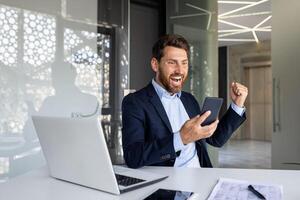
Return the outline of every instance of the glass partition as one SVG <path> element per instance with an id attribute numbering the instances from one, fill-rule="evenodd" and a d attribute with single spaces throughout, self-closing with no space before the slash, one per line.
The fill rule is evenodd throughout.
<path id="1" fill-rule="evenodd" d="M 195 0 L 167 0 L 167 32 L 170 33 L 180 34 L 186 38 L 190 44 L 190 51 L 191 53 L 190 58 L 189 75 L 185 84 L 184 90 L 191 92 L 196 98 L 201 105 L 206 96 L 218 96 L 218 44 L 217 37 L 218 39 L 217 22 L 217 0 L 205 0 L 201 1 Z M 211 154 L 214 166 L 217 166 L 218 155 L 216 150 L 210 149 L 209 153 Z"/>
<path id="2" fill-rule="evenodd" d="M 0 181 L 3 182 L 9 178 L 46 164 L 31 119 L 31 115 L 41 115 L 84 118 L 85 117 L 98 117 L 102 125 L 111 155 L 114 163 L 123 163 L 123 158 L 121 148 L 121 101 L 128 86 L 128 11 L 128 0 L 118 2 L 117 11 L 113 9 L 107 9 L 108 14 L 99 13 L 99 7 L 104 5 L 111 6 L 106 0 L 101 1 L 93 0 L 88 2 L 81 0 L 76 1 L 66 0 L 30 0 L 26 1 L 8 0 L 2 0 L 0 4 Z M 101 13 L 106 9 L 101 8 Z"/>

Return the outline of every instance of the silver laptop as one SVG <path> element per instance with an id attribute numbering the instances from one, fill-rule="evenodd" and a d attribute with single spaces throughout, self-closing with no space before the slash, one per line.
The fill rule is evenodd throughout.
<path id="1" fill-rule="evenodd" d="M 33 123 L 39 139 L 45 157 L 50 171 L 50 176 L 63 180 L 114 194 L 118 194 L 157 182 L 168 177 L 157 174 L 147 173 L 137 169 L 131 169 L 124 167 L 112 165 L 101 126 L 96 118 L 82 119 L 52 117 L 32 116 Z"/>

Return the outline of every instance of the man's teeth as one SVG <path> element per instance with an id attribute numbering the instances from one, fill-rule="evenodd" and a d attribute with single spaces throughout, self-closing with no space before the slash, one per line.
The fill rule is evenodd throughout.
<path id="1" fill-rule="evenodd" d="M 180 77 L 172 77 L 172 80 L 177 81 L 175 82 L 181 81 L 182 78 Z"/>

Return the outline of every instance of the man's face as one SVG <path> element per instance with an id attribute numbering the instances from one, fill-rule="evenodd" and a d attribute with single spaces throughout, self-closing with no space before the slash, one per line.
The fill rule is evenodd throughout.
<path id="1" fill-rule="evenodd" d="M 164 48 L 163 52 L 163 56 L 159 63 L 156 58 L 152 58 L 151 63 L 152 68 L 156 73 L 156 81 L 161 85 L 169 92 L 173 94 L 178 92 L 182 90 L 183 85 L 188 73 L 188 59 L 186 51 L 183 49 L 178 48 L 170 46 L 168 46 Z"/>

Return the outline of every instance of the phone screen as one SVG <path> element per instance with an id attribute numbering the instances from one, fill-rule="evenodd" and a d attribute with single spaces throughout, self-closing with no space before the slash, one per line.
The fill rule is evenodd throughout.
<path id="1" fill-rule="evenodd" d="M 218 118 L 219 112 L 221 108 L 223 101 L 223 99 L 222 98 L 212 97 L 206 97 L 204 101 L 203 106 L 201 111 L 201 115 L 210 109 L 211 113 L 201 125 L 203 126 L 208 125 L 215 121 Z"/>
<path id="2" fill-rule="evenodd" d="M 158 189 L 153 193 L 146 197 L 144 200 L 188 200 L 193 194 L 193 192 L 180 191 L 176 190 Z"/>

